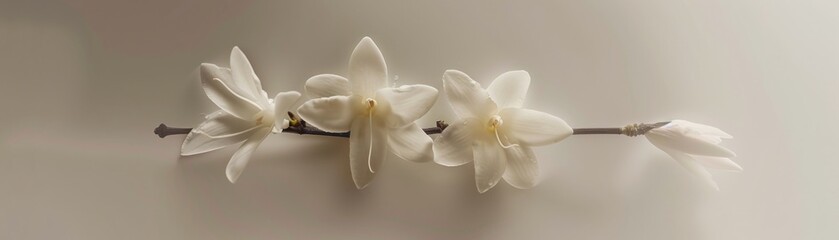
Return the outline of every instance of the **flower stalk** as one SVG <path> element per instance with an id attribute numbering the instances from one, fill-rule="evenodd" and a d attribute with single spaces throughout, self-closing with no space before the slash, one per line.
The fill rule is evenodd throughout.
<path id="1" fill-rule="evenodd" d="M 574 128 L 573 135 L 588 135 L 605 134 L 624 135 L 632 137 L 643 135 L 653 129 L 658 128 L 665 125 L 669 123 L 669 121 L 665 122 L 660 122 L 648 124 L 648 123 L 633 124 L 629 124 L 621 128 Z"/>
<path id="2" fill-rule="evenodd" d="M 290 119 L 288 128 L 282 129 L 282 132 L 287 133 L 295 133 L 301 135 L 310 135 L 325 136 L 349 138 L 350 136 L 350 132 L 336 132 L 338 133 L 324 131 L 312 126 L 308 126 L 305 120 L 301 119 L 291 112 L 287 112 Z M 188 128 L 170 127 L 165 124 L 161 123 L 158 127 L 154 129 L 154 133 L 161 138 L 164 138 L 171 135 L 177 135 L 188 134 L 193 128 Z M 439 134 L 449 125 L 443 121 L 436 121 L 436 127 L 423 128 L 423 131 L 427 134 Z"/>
<path id="3" fill-rule="evenodd" d="M 645 123 L 635 124 L 630 124 L 626 126 L 617 128 L 573 128 L 573 135 L 624 135 L 632 137 L 642 135 L 653 129 L 666 125 L 668 122 L 660 122 L 649 124 Z M 312 135 L 349 138 L 351 132 L 341 132 L 335 133 L 331 132 L 327 132 L 312 126 L 308 126 L 306 122 L 290 112 L 288 112 L 290 119 L 289 127 L 281 130 L 285 133 L 295 133 L 301 135 Z M 171 127 L 162 123 L 154 129 L 154 134 L 158 135 L 161 139 L 171 135 L 177 135 L 188 134 L 193 128 L 187 128 Z M 435 127 L 423 128 L 424 132 L 429 135 L 434 134 L 439 134 L 449 125 L 443 121 L 437 121 Z"/>

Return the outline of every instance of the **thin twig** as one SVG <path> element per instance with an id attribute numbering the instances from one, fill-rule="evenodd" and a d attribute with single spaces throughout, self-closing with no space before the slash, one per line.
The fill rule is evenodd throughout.
<path id="1" fill-rule="evenodd" d="M 154 129 L 154 133 L 157 135 L 161 138 L 163 138 L 170 135 L 187 134 L 193 129 L 191 128 L 176 128 L 170 127 L 162 123 L 158 126 L 158 127 Z"/>
<path id="2" fill-rule="evenodd" d="M 582 135 L 605 134 L 620 135 L 635 136 L 642 135 L 652 129 L 661 127 L 669 122 L 659 122 L 651 124 L 630 124 L 622 128 L 573 128 L 573 135 Z M 285 133 L 294 133 L 302 135 L 312 135 L 350 138 L 350 132 L 340 132 L 336 133 L 324 131 L 315 127 L 308 126 L 306 122 L 289 112 L 290 122 L 290 127 L 281 130 Z M 193 129 L 189 128 L 173 128 L 161 123 L 158 127 L 154 129 L 154 133 L 161 138 L 171 135 L 187 134 Z M 429 135 L 434 134 L 440 134 L 449 125 L 442 121 L 436 121 L 436 127 L 427 128 L 423 128 L 424 132 Z"/>
<path id="3" fill-rule="evenodd" d="M 574 128 L 573 131 L 573 135 L 582 135 L 601 134 L 623 134 L 622 129 L 623 128 Z"/>
<path id="4" fill-rule="evenodd" d="M 301 135 L 310 135 L 325 136 L 350 138 L 350 132 L 327 132 L 312 126 L 308 126 L 306 122 L 290 113 L 289 114 L 292 120 L 289 127 L 281 130 L 285 133 L 295 133 Z M 170 127 L 162 123 L 158 127 L 154 129 L 154 133 L 161 138 L 172 135 L 188 134 L 193 128 L 180 128 Z M 439 134 L 449 125 L 442 121 L 436 121 L 436 127 L 427 128 L 423 128 L 423 131 L 427 134 Z"/>

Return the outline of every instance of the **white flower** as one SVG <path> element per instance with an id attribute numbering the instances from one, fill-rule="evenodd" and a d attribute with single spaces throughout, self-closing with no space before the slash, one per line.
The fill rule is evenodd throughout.
<path id="1" fill-rule="evenodd" d="M 732 136 L 714 127 L 682 120 L 673 120 L 665 125 L 651 130 L 645 134 L 648 140 L 654 145 L 669 155 L 676 160 L 689 171 L 700 177 L 714 188 L 720 190 L 707 170 L 701 166 L 712 168 L 735 171 L 742 171 L 741 167 L 729 158 L 735 157 L 735 153 L 730 150 L 718 145 L 724 139 L 730 139 Z"/>
<path id="2" fill-rule="evenodd" d="M 352 177 L 358 190 L 365 188 L 373 178 L 373 174 L 387 154 L 388 150 L 403 159 L 420 162 L 429 161 L 433 158 L 431 139 L 414 121 L 426 113 L 436 100 L 438 92 L 435 88 L 424 85 L 408 85 L 395 88 L 389 86 L 385 61 L 379 49 L 369 37 L 365 37 L 358 44 L 351 55 L 349 63 L 349 79 L 337 75 L 325 74 L 315 76 L 306 81 L 306 93 L 313 99 L 306 102 L 298 109 L 300 117 L 313 126 L 329 132 L 343 132 L 350 131 L 350 161 Z"/>
<path id="3" fill-rule="evenodd" d="M 205 121 L 191 131 L 184 140 L 181 150 L 181 155 L 186 156 L 208 152 L 227 146 L 244 142 L 231 158 L 226 169 L 226 174 L 230 182 L 235 183 L 247 164 L 253 152 L 270 132 L 276 131 L 275 126 L 287 128 L 289 123 L 283 116 L 300 96 L 300 93 L 293 91 L 278 93 L 274 99 L 269 99 L 266 92 L 262 89 L 260 81 L 255 74 L 249 61 L 238 47 L 234 47 L 231 53 L 230 60 L 231 68 L 222 68 L 213 64 L 203 63 L 200 67 L 200 74 L 203 87 L 208 97 L 221 109 L 209 115 Z"/>
<path id="4" fill-rule="evenodd" d="M 539 172 L 538 165 L 531 147 L 557 142 L 571 135 L 573 131 L 563 120 L 547 113 L 521 108 L 530 82 L 530 75 L 525 71 L 512 71 L 502 74 L 495 79 L 486 90 L 464 73 L 456 70 L 447 70 L 443 75 L 444 88 L 453 109 L 460 119 L 449 125 L 434 142 L 435 162 L 447 166 L 458 166 L 474 160 L 476 184 L 478 191 L 482 193 L 494 187 L 502 177 L 511 185 L 517 188 L 529 188 L 536 185 Z"/>

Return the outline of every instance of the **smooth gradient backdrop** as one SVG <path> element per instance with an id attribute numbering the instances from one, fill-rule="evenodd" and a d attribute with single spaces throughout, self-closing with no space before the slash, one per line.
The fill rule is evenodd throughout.
<path id="1" fill-rule="evenodd" d="M 462 1 L 268 1 L 198 0 L 102 1 L 88 0 L 42 1 L 1 1 L 0 6 L 0 219 L 0 239 L 838 239 L 839 195 L 837 149 L 839 145 L 839 2 L 824 0 Z M 235 147 L 192 157 L 178 157 L 183 135 L 160 139 L 151 132 L 159 123 L 187 127 L 198 125 L 215 107 L 205 96 L 197 78 L 197 68 L 202 61 L 227 66 L 230 49 L 238 45 L 248 55 L 270 96 L 288 90 L 302 91 L 306 79 L 320 73 L 346 74 L 349 54 L 363 36 L 371 36 L 381 49 L 398 84 L 426 84 L 442 90 L 441 74 L 447 69 L 460 69 L 485 85 L 505 70 L 528 70 L 533 78 L 525 106 L 559 116 L 575 127 L 618 127 L 629 123 L 684 119 L 716 126 L 736 137 L 722 144 L 736 151 L 744 173 L 711 171 L 722 190 L 714 192 L 644 139 L 619 136 L 572 136 L 557 144 L 536 148 L 542 174 L 540 186 L 523 191 L 502 183 L 484 195 L 476 192 L 472 164 L 454 168 L 388 159 L 367 190 L 356 190 L 349 175 L 347 139 L 277 134 L 262 144 L 236 185 L 228 182 L 223 171 Z M 455 119 L 443 94 L 430 112 L 418 122 L 423 126 L 433 126 L 434 121 Z"/>

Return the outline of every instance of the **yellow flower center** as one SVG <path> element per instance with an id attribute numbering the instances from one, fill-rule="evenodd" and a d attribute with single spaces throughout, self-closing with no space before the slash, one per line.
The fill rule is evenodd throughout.
<path id="1" fill-rule="evenodd" d="M 366 107 L 366 110 L 369 112 L 367 113 L 371 113 L 374 111 L 376 104 L 377 106 L 377 101 L 371 98 L 368 98 L 363 101 L 363 105 L 364 103 Z"/>
<path id="2" fill-rule="evenodd" d="M 503 123 L 503 121 L 501 117 L 497 115 L 495 115 L 491 117 L 488 123 L 488 130 L 491 131 L 496 131 L 498 127 L 500 127 Z"/>
<path id="3" fill-rule="evenodd" d="M 490 119 L 487 126 L 488 131 L 492 132 L 495 136 L 498 143 L 502 148 L 509 148 L 518 146 L 518 144 L 506 144 L 503 142 L 501 137 L 498 132 L 498 128 L 503 124 L 503 121 L 501 117 L 497 115 L 493 115 Z M 506 141 L 506 136 L 505 139 Z"/>

